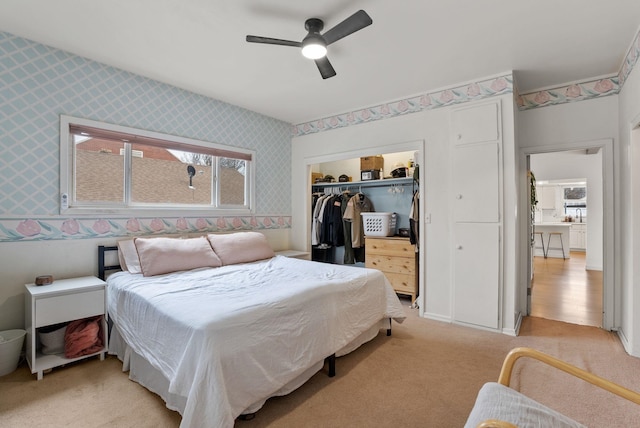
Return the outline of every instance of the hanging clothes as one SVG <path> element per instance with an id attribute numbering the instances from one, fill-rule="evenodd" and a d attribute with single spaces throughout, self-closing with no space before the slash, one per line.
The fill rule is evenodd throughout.
<path id="1" fill-rule="evenodd" d="M 322 209 L 326 200 L 330 195 L 323 194 L 315 195 L 312 201 L 316 200 L 312 210 L 312 223 L 311 244 L 315 246 L 316 245 L 320 244 L 320 232 L 322 217 L 321 215 Z"/>
<path id="2" fill-rule="evenodd" d="M 344 264 L 354 264 L 357 262 L 365 262 L 365 254 L 364 247 L 353 248 L 352 241 L 352 221 L 344 218 L 344 214 L 346 211 L 348 203 L 351 198 L 351 195 L 343 195 L 341 209 L 343 220 L 344 248 L 344 256 L 343 260 Z"/>
<path id="3" fill-rule="evenodd" d="M 411 244 L 415 245 L 415 251 L 419 253 L 419 192 L 420 191 L 416 190 L 413 195 L 411 207 L 409 215 L 410 231 L 410 240 Z"/>
<path id="4" fill-rule="evenodd" d="M 343 224 L 341 205 L 342 195 L 331 195 L 331 197 L 326 200 L 322 215 L 322 226 L 320 232 L 320 244 L 325 244 L 338 247 L 344 245 Z"/>
<path id="5" fill-rule="evenodd" d="M 351 242 L 352 248 L 357 248 L 364 247 L 364 229 L 361 216 L 361 212 L 370 212 L 374 211 L 373 205 L 367 196 L 361 193 L 358 193 L 349 199 L 343 217 L 344 220 L 351 222 Z"/>

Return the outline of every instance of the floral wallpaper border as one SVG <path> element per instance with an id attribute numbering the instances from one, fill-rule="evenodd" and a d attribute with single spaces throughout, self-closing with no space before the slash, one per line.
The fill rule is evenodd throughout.
<path id="1" fill-rule="evenodd" d="M 572 84 L 551 89 L 543 90 L 530 93 L 517 95 L 517 104 L 519 110 L 526 110 L 536 108 L 585 100 L 600 97 L 618 94 L 621 88 L 620 81 L 618 76 L 613 76 L 595 80 Z"/>
<path id="2" fill-rule="evenodd" d="M 488 98 L 513 92 L 513 78 L 511 74 L 470 83 L 455 87 L 383 104 L 304 123 L 293 126 L 292 132 L 294 137 L 310 134 L 402 115 Z"/>
<path id="3" fill-rule="evenodd" d="M 519 110 L 524 110 L 618 94 L 640 58 L 640 29 L 636 34 L 620 68 L 619 72 L 610 76 L 566 85 L 554 88 L 519 95 L 514 87 L 512 74 L 456 87 L 376 106 L 304 123 L 293 126 L 292 132 L 293 136 L 301 136 L 371 121 L 378 120 L 421 111 L 495 96 L 510 92 L 515 92 L 516 100 Z"/>
<path id="4" fill-rule="evenodd" d="M 618 73 L 611 76 L 588 81 L 579 82 L 555 88 L 519 95 L 517 97 L 518 109 L 523 110 L 584 100 L 611 95 L 618 94 L 624 85 L 629 75 L 637 63 L 640 56 L 640 31 L 637 32 Z"/>
<path id="5" fill-rule="evenodd" d="M 197 218 L 178 217 L 174 218 L 130 218 L 126 219 L 100 218 L 76 218 L 46 219 L 4 220 L 0 225 L 0 242 L 32 241 L 78 239 L 137 236 L 160 234 L 222 232 L 249 230 L 282 229 L 291 229 L 291 216 L 248 216 Z"/>
<path id="6" fill-rule="evenodd" d="M 636 34 L 635 38 L 628 51 L 625 57 L 621 68 L 618 74 L 621 89 L 626 81 L 629 75 L 637 63 L 640 56 L 640 29 Z"/>

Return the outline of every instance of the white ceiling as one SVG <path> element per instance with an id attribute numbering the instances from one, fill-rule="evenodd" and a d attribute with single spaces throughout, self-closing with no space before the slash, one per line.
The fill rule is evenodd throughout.
<path id="1" fill-rule="evenodd" d="M 313 0 L 55 0 L 1 0 L 0 5 L 0 30 L 20 36 L 295 124 L 326 117 L 515 70 L 516 83 L 521 93 L 611 74 L 618 71 L 640 23 L 640 0 Z M 246 43 L 247 34 L 301 41 L 305 34 L 304 21 L 312 16 L 325 20 L 325 31 L 360 9 L 364 9 L 373 19 L 372 25 L 329 46 L 328 56 L 337 72 L 337 77 L 323 80 L 313 62 L 302 57 L 297 48 Z"/>

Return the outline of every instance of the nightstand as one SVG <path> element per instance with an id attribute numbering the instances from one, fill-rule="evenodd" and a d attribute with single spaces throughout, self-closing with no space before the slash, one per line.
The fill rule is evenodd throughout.
<path id="1" fill-rule="evenodd" d="M 26 358 L 32 373 L 37 373 L 37 379 L 41 380 L 43 376 L 43 371 L 82 359 L 98 355 L 103 361 L 107 348 L 107 338 L 105 282 L 93 276 L 67 279 L 55 280 L 52 284 L 40 286 L 33 284 L 25 284 L 25 325 L 27 333 Z M 38 329 L 48 326 L 98 315 L 103 315 L 102 328 L 104 348 L 100 352 L 69 359 L 64 357 L 64 353 L 46 355 L 41 353 L 40 345 L 38 339 Z"/>

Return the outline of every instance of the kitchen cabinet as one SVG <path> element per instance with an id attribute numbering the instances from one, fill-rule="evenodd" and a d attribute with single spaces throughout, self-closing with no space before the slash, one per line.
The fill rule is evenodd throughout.
<path id="1" fill-rule="evenodd" d="M 408 238 L 400 237 L 379 237 L 365 236 L 365 266 L 369 268 L 374 268 L 383 272 L 393 287 L 397 294 L 407 295 L 411 297 L 411 302 L 414 302 L 418 293 L 418 273 L 416 260 L 417 256 L 414 245 L 411 244 Z"/>
<path id="2" fill-rule="evenodd" d="M 541 209 L 556 209 L 556 186 L 539 186 L 536 188 L 536 192 L 538 199 L 538 207 Z"/>
<path id="3" fill-rule="evenodd" d="M 586 251 L 586 237 L 587 225 L 584 223 L 572 223 L 570 231 L 570 246 L 572 250 Z"/>

